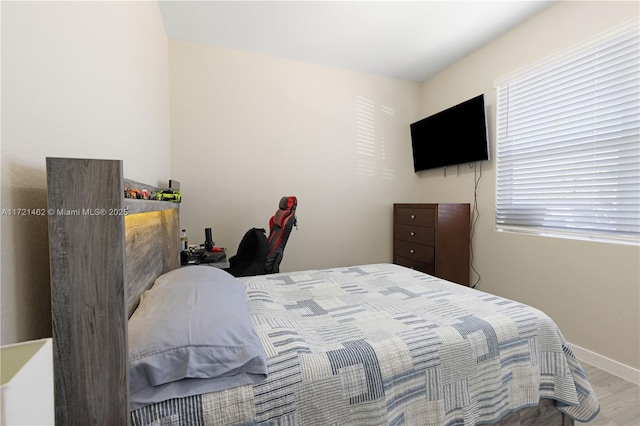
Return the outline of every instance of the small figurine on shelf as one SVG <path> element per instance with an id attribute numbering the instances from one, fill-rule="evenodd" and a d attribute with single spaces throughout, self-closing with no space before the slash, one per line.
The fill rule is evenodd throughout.
<path id="1" fill-rule="evenodd" d="M 176 203 L 180 203 L 181 201 L 181 196 L 180 192 L 175 190 L 169 189 L 164 189 L 162 190 L 157 192 L 156 195 L 157 200 L 164 201 L 171 201 Z"/>

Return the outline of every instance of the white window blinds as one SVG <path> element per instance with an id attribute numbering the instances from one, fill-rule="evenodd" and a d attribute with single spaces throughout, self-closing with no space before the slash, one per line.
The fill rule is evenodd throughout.
<path id="1" fill-rule="evenodd" d="M 496 187 L 496 222 L 498 229 L 526 230 L 535 232 L 639 241 L 640 231 L 640 39 L 637 20 L 633 21 L 622 28 L 514 77 L 496 83 L 497 96 Z"/>

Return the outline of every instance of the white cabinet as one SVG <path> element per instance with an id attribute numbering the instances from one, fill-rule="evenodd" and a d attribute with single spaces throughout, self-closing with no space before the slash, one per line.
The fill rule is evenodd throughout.
<path id="1" fill-rule="evenodd" d="M 1 396 L 0 425 L 53 425 L 55 420 L 54 401 L 53 372 L 52 338 L 43 339 L 4 346 L 0 348 Z"/>

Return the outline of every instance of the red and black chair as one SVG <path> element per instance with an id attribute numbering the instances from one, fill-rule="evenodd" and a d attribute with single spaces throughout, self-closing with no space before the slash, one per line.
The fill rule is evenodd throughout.
<path id="1" fill-rule="evenodd" d="M 269 248 L 266 260 L 265 273 L 269 274 L 279 272 L 279 266 L 282 260 L 285 247 L 289 238 L 293 226 L 297 225 L 296 211 L 297 205 L 297 198 L 294 196 L 286 196 L 281 198 L 278 211 L 270 218 L 269 223 L 270 230 L 268 240 L 269 244 Z"/>

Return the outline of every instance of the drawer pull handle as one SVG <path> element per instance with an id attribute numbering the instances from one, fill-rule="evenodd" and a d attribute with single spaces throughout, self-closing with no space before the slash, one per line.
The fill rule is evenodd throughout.
<path id="1" fill-rule="evenodd" d="M 413 214 L 411 214 L 410 218 L 413 219 L 415 219 L 417 217 Z"/>
<path id="2" fill-rule="evenodd" d="M 415 232 L 411 231 L 410 234 L 411 236 L 415 236 Z"/>
<path id="3" fill-rule="evenodd" d="M 414 248 L 413 250 L 412 248 L 410 251 L 411 254 L 414 254 L 415 252 Z"/>

